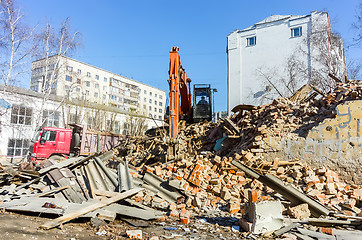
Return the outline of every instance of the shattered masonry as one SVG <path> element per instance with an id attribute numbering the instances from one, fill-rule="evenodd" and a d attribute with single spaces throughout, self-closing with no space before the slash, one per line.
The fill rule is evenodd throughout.
<path id="1" fill-rule="evenodd" d="M 286 236 L 304 236 L 334 239 L 360 233 L 362 196 L 361 179 L 361 134 L 362 82 L 352 81 L 346 83 L 339 83 L 333 92 L 318 99 L 314 97 L 307 100 L 292 101 L 284 98 L 275 99 L 272 104 L 255 107 L 246 105 L 236 107 L 234 115 L 217 123 L 204 122 L 181 127 L 177 145 L 161 131 L 159 136 L 127 137 L 115 148 L 109 152 L 88 157 L 71 158 L 61 162 L 48 162 L 39 170 L 18 170 L 9 166 L 1 166 L 0 207 L 9 211 L 23 211 L 55 214 L 56 218 L 43 225 L 45 230 L 79 217 L 100 218 L 111 223 L 121 215 L 149 221 L 154 225 L 160 221 L 173 226 L 166 229 L 174 229 L 175 223 L 184 225 L 196 231 L 200 225 L 211 226 L 220 218 L 232 219 L 227 226 L 233 229 L 240 226 L 245 230 L 221 232 L 225 235 L 244 237 L 264 234 L 271 238 Z M 298 204 L 288 197 L 288 192 L 278 191 L 268 180 L 273 179 L 303 198 Z M 124 236 L 131 238 L 145 237 L 145 233 L 139 230 L 124 229 Z M 355 231 L 338 230 L 334 226 L 347 226 Z M 184 236 L 192 236 L 192 232 L 184 231 Z M 170 149 L 176 150 L 177 154 L 170 154 Z M 157 235 L 149 238 L 158 239 Z"/>

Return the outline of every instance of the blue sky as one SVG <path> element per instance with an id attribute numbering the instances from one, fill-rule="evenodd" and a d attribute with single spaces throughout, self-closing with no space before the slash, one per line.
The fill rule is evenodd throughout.
<path id="1" fill-rule="evenodd" d="M 59 24 L 64 18 L 70 17 L 73 30 L 81 32 L 82 36 L 82 45 L 72 57 L 76 59 L 101 68 L 156 87 L 168 91 L 168 74 L 169 52 L 172 46 L 176 46 L 180 48 L 181 61 L 188 75 L 192 79 L 192 83 L 211 83 L 213 87 L 219 90 L 215 94 L 215 111 L 225 111 L 227 107 L 227 66 L 226 43 L 227 35 L 235 29 L 243 29 L 274 14 L 287 15 L 305 15 L 314 10 L 329 12 L 333 30 L 340 33 L 346 45 L 352 42 L 355 30 L 351 26 L 356 19 L 357 7 L 361 0 L 264 0 L 244 1 L 230 0 L 218 1 L 208 0 L 179 1 L 153 0 L 106 0 L 102 1 L 86 0 L 19 0 L 19 4 L 26 16 L 27 21 L 31 24 L 43 24 L 47 21 L 51 21 L 55 25 Z M 361 47 L 347 51 L 347 57 L 361 60 L 362 52 Z M 23 85 L 28 88 L 29 83 Z"/>

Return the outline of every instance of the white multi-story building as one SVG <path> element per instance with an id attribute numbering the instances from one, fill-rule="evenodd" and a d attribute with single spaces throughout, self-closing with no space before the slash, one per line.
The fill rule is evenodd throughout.
<path id="1" fill-rule="evenodd" d="M 7 87 L 5 92 L 2 84 L 0 86 L 0 160 L 11 159 L 16 162 L 27 154 L 33 136 L 38 127 L 43 126 L 65 128 L 71 123 L 76 123 L 84 125 L 92 129 L 108 131 L 118 134 L 133 134 L 136 132 L 141 133 L 150 128 L 161 126 L 163 121 L 153 119 L 149 117 L 145 117 L 135 114 L 130 114 L 117 107 L 107 106 L 97 103 L 74 99 L 71 100 L 65 99 L 61 96 L 51 95 L 47 97 L 42 93 L 38 93 L 28 89 L 13 87 Z M 153 112 L 155 112 L 155 102 L 157 98 L 157 106 L 159 105 L 159 95 L 150 87 L 153 96 L 147 97 L 152 100 L 152 104 Z M 157 115 L 160 113 L 157 107 Z"/>
<path id="2" fill-rule="evenodd" d="M 331 33 L 330 21 L 327 12 L 314 12 L 308 15 L 297 16 L 289 15 L 273 15 L 245 29 L 233 31 L 227 38 L 228 72 L 228 111 L 229 115 L 232 108 L 240 104 L 258 105 L 267 103 L 273 99 L 281 96 L 288 97 L 295 91 L 307 82 L 312 83 L 318 87 L 328 86 L 332 88 L 332 80 L 328 77 L 328 73 L 332 73 L 340 78 L 346 73 L 342 40 Z"/>
<path id="3" fill-rule="evenodd" d="M 156 88 L 90 65 L 68 57 L 55 55 L 49 58 L 32 62 L 32 69 L 30 89 L 36 92 L 44 92 L 48 91 L 52 94 L 70 99 L 76 99 L 105 105 L 118 108 L 126 112 L 132 113 L 136 113 L 159 120 L 163 119 L 166 100 L 166 92 Z"/>

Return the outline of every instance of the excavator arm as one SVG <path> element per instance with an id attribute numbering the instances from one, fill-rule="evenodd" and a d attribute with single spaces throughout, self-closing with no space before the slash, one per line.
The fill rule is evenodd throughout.
<path id="1" fill-rule="evenodd" d="M 170 54 L 169 77 L 168 84 L 169 82 L 169 126 L 169 136 L 173 139 L 177 138 L 178 132 L 179 119 L 192 119 L 192 97 L 190 83 L 191 82 L 190 78 L 187 78 L 187 74 L 182 66 L 178 52 L 178 47 L 172 47 Z"/>

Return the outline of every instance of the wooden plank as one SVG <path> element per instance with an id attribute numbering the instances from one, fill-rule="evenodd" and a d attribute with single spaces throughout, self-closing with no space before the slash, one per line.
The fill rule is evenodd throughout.
<path id="1" fill-rule="evenodd" d="M 17 187 L 16 187 L 14 191 L 16 191 L 20 190 L 20 189 L 28 186 L 42 179 L 44 177 L 39 177 L 37 178 L 32 180 L 26 183 L 24 183 L 24 184 Z"/>
<path id="2" fill-rule="evenodd" d="M 41 228 L 46 229 L 50 229 L 55 227 L 63 223 L 67 222 L 71 220 L 79 217 L 87 213 L 106 206 L 125 198 L 126 198 L 135 194 L 141 190 L 143 189 L 139 188 L 136 188 L 138 189 L 134 189 L 121 193 L 114 192 L 112 197 L 108 199 L 101 202 L 96 203 L 87 207 L 83 208 L 73 212 L 60 217 L 41 225 Z"/>

